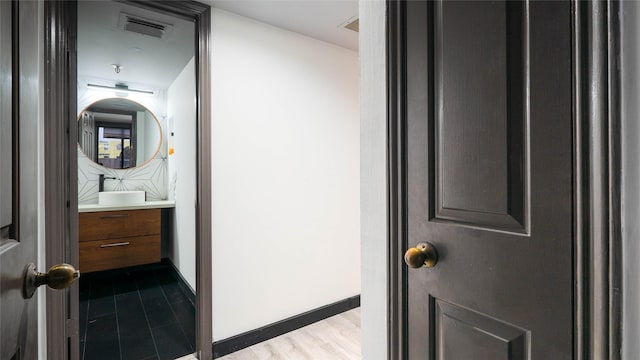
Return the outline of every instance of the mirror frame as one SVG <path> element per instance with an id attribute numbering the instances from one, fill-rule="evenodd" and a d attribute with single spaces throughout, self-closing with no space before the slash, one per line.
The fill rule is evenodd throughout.
<path id="1" fill-rule="evenodd" d="M 77 118 L 78 125 L 81 119 L 81 115 L 91 107 L 100 102 L 106 100 L 125 100 L 134 103 L 143 108 L 150 113 L 154 120 L 159 132 L 159 141 L 152 155 L 144 160 L 141 164 L 136 164 L 135 166 L 126 168 L 118 168 L 104 167 L 113 170 L 127 170 L 141 168 L 145 166 L 156 158 L 162 147 L 164 139 L 163 127 L 155 113 L 145 105 L 137 101 L 122 97 L 106 97 L 97 100 L 89 104 L 79 111 Z M 83 148 L 80 143 L 79 137 L 77 140 L 78 148 L 81 150 L 85 157 L 95 164 L 102 165 L 89 157 Z"/>

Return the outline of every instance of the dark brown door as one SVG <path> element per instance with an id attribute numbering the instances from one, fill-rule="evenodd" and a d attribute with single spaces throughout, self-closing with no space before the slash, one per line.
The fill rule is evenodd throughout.
<path id="1" fill-rule="evenodd" d="M 37 359 L 37 295 L 27 300 L 23 294 L 24 269 L 28 263 L 37 263 L 38 197 L 38 146 L 34 146 L 38 132 L 38 26 L 38 2 L 0 1 L 0 360 Z"/>
<path id="2" fill-rule="evenodd" d="M 406 32 L 406 91 L 402 103 L 406 104 L 405 161 L 406 240 L 409 247 L 424 242 L 432 243 L 439 253 L 439 262 L 432 268 L 407 269 L 406 338 L 408 359 L 476 360 L 515 359 L 555 360 L 571 359 L 573 346 L 572 183 L 571 11 L 569 2 L 562 2 L 408 1 L 403 16 Z"/>

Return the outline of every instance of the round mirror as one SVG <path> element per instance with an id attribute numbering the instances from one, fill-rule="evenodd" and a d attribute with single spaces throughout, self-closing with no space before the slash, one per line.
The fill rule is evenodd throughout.
<path id="1" fill-rule="evenodd" d="M 162 140 L 160 124 L 157 119 L 147 108 L 136 102 L 121 98 L 108 98 L 93 103 L 80 112 L 78 119 L 78 140 L 80 148 L 88 158 L 105 167 L 116 169 L 125 169 L 140 166 L 153 158 L 159 150 Z"/>

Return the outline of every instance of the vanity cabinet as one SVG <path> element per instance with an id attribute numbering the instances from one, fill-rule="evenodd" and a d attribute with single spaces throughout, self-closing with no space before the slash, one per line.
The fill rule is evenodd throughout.
<path id="1" fill-rule="evenodd" d="M 84 273 L 159 262 L 161 257 L 161 209 L 143 209 L 140 210 L 106 211 L 98 212 L 85 212 L 79 214 L 79 269 Z"/>

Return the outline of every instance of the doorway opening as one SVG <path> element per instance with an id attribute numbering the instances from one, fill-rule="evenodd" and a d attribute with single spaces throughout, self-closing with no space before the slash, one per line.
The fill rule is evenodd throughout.
<path id="1" fill-rule="evenodd" d="M 45 86 L 52 90 L 45 99 L 45 107 L 51 116 L 50 127 L 64 130 L 50 134 L 51 144 L 58 146 L 46 156 L 46 194 L 57 194 L 54 201 L 46 201 L 46 229 L 61 236 L 51 238 L 46 244 L 47 263 L 66 262 L 79 265 L 86 281 L 106 282 L 109 274 L 128 277 L 129 282 L 111 286 L 111 303 L 117 312 L 119 296 L 133 298 L 138 294 L 139 305 L 143 307 L 141 291 L 148 288 L 142 278 L 155 279 L 167 304 L 172 305 L 171 291 L 163 285 L 172 284 L 185 295 L 193 310 L 188 316 L 193 327 L 179 326 L 188 349 L 204 359 L 211 355 L 210 229 L 203 220 L 210 218 L 210 138 L 201 135 L 209 132 L 210 114 L 209 102 L 199 101 L 210 96 L 209 59 L 210 8 L 198 2 L 160 3 L 144 1 L 67 3 L 44 3 L 46 34 L 51 34 L 45 40 Z M 91 160 L 78 145 L 78 124 L 75 119 L 92 104 L 105 101 L 114 108 L 120 106 L 137 113 L 130 129 L 135 129 L 136 139 L 129 142 L 129 154 L 121 147 L 119 156 L 127 155 L 136 166 L 123 169 L 109 168 Z M 80 338 L 80 305 L 79 286 L 74 286 L 65 294 L 47 297 L 47 352 L 53 357 L 79 359 L 81 339 L 87 342 L 91 302 L 87 306 L 84 340 Z M 180 114 L 180 122 L 175 122 L 177 129 L 193 129 L 182 134 L 190 146 L 183 146 L 183 153 L 190 153 L 190 171 L 175 181 L 175 188 L 169 189 L 168 175 L 175 171 L 170 156 L 168 135 L 169 121 L 173 113 Z M 188 49 L 179 53 L 188 59 L 168 69 L 161 49 L 177 43 Z M 158 36 L 135 27 L 132 17 L 162 22 L 166 33 L 173 36 Z M 147 310 L 143 309 L 147 331 L 151 335 L 156 359 L 161 357 Z M 125 34 L 165 41 L 161 45 L 145 42 L 137 47 Z M 117 346 L 120 357 L 130 358 L 122 354 L 124 338 L 116 314 Z M 106 8 L 83 17 L 83 6 L 118 6 L 116 10 Z M 173 232 L 191 224 L 187 234 L 179 234 L 181 238 L 191 240 L 185 249 Z M 99 63 L 95 74 L 87 64 L 110 61 L 108 68 L 114 74 L 103 72 Z M 189 205 L 184 208 L 177 199 L 181 186 L 191 191 L 182 197 Z M 82 31 L 82 21 L 94 22 L 100 30 Z M 180 321 L 179 311 L 169 305 L 173 322 Z M 123 58 L 136 70 L 126 75 Z M 154 61 L 139 61 L 146 49 Z M 179 22 L 186 24 L 189 36 L 180 30 Z M 112 121 L 118 110 L 104 112 Z M 180 216 L 191 219 L 191 223 L 174 221 Z M 94 49 L 83 57 L 82 47 Z M 98 294 L 109 287 L 96 286 Z M 104 39 L 110 37 L 117 40 L 115 45 Z M 154 276 L 138 276 L 141 270 Z M 178 95 L 187 97 L 185 106 Z M 92 282 L 88 287 L 90 295 L 94 286 Z M 109 303 L 108 293 L 102 303 Z M 182 179 L 190 185 L 180 185 Z M 118 57 L 117 63 L 109 57 Z M 94 46 L 96 40 L 104 41 Z"/>
<path id="2" fill-rule="evenodd" d="M 196 111 L 195 24 L 191 21 L 124 3 L 108 2 L 77 2 L 77 99 L 79 136 L 78 167 L 79 270 L 84 274 L 79 281 L 79 355 L 82 360 L 102 359 L 172 359 L 196 352 L 195 300 L 196 296 L 196 228 Z"/>

